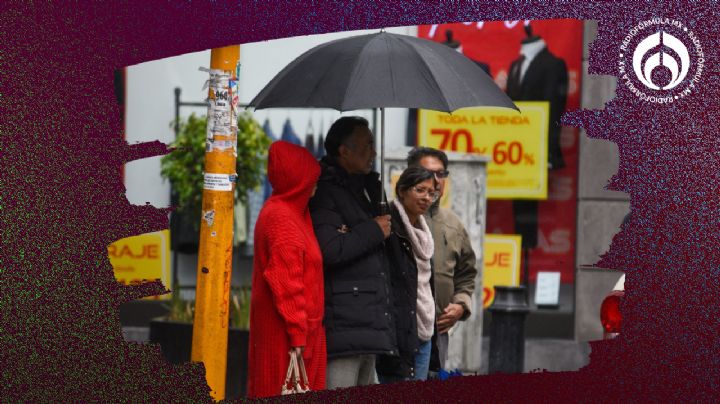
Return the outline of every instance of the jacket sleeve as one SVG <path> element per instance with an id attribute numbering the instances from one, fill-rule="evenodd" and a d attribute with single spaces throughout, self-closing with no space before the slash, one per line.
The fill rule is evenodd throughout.
<path id="1" fill-rule="evenodd" d="M 268 233 L 268 248 L 270 252 L 269 262 L 263 271 L 263 277 L 269 286 L 275 306 L 285 323 L 291 347 L 306 346 L 307 331 L 308 327 L 307 323 L 306 302 L 304 292 L 304 253 L 301 243 L 280 230 Z"/>
<path id="2" fill-rule="evenodd" d="M 343 219 L 332 197 L 327 192 L 319 193 L 311 200 L 310 208 L 315 234 L 323 256 L 323 262 L 326 267 L 335 267 L 353 261 L 366 255 L 374 249 L 379 247 L 384 240 L 384 234 L 378 225 L 372 218 L 344 230 L 343 226 L 349 226 Z"/>
<path id="3" fill-rule="evenodd" d="M 543 99 L 550 101 L 550 125 L 556 125 L 560 126 L 560 118 L 565 109 L 566 105 L 569 80 L 566 63 L 561 59 L 554 59 L 552 65 L 549 66 L 549 77 L 546 77 L 542 87 Z"/>
<path id="4" fill-rule="evenodd" d="M 469 236 L 465 228 L 461 225 L 459 232 L 459 237 L 461 238 L 459 255 L 453 277 L 454 289 L 454 294 L 452 300 L 453 303 L 461 304 L 465 306 L 465 311 L 460 320 L 465 320 L 471 315 L 472 305 L 472 301 L 471 297 L 475 288 L 475 278 L 477 274 L 476 263 L 476 256 L 471 246 Z"/>

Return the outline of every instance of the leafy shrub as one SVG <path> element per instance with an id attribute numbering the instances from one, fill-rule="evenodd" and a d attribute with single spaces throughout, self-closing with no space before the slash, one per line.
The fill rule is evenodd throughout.
<path id="1" fill-rule="evenodd" d="M 170 145 L 177 149 L 161 158 L 161 175 L 170 181 L 173 191 L 178 197 L 177 213 L 198 219 L 193 221 L 195 228 L 199 227 L 202 204 L 203 178 L 206 144 L 207 117 L 192 114 L 186 119 L 180 119 L 177 139 Z M 238 176 L 235 189 L 235 199 L 246 203 L 248 191 L 257 187 L 260 183 L 266 167 L 267 151 L 271 141 L 265 134 L 262 128 L 249 111 L 245 111 L 238 115 L 237 150 L 236 172 Z"/>

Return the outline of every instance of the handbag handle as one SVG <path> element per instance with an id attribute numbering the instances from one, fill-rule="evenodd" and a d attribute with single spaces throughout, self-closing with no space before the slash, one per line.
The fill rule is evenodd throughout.
<path id="1" fill-rule="evenodd" d="M 294 374 L 294 370 L 296 359 L 295 355 L 292 355 L 292 352 L 290 355 L 290 360 L 289 365 L 287 370 L 287 374 L 283 385 L 283 388 L 285 388 L 291 380 Z"/>
<path id="2" fill-rule="evenodd" d="M 300 393 L 310 392 L 308 379 L 306 373 L 302 356 L 298 356 L 294 350 L 289 351 L 290 359 L 287 372 L 286 377 L 281 390 L 281 395 L 286 395 Z M 300 383 L 301 376 L 305 387 L 303 388 Z M 291 388 L 288 388 L 288 384 L 290 384 Z"/>
<path id="3" fill-rule="evenodd" d="M 305 385 L 305 391 L 310 391 L 308 378 L 307 376 L 303 358 L 302 355 L 298 355 L 296 359 L 296 365 L 299 365 L 300 370 L 299 375 L 301 376 L 303 384 Z"/>

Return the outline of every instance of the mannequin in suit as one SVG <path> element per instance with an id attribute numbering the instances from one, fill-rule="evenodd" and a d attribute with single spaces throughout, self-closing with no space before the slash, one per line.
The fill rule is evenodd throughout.
<path id="1" fill-rule="evenodd" d="M 525 29 L 527 37 L 521 42 L 520 56 L 512 62 L 509 72 L 506 92 L 513 101 L 550 101 L 550 113 L 548 155 L 550 169 L 558 169 L 566 167 L 560 147 L 560 134 L 561 130 L 560 117 L 566 105 L 568 86 L 568 74 L 565 62 L 551 53 L 547 48 L 545 41 L 537 35 L 533 35 L 531 26 L 527 25 Z"/>
<path id="2" fill-rule="evenodd" d="M 547 48 L 545 41 L 537 35 L 533 35 L 531 25 L 525 26 L 526 38 L 521 41 L 520 55 L 510 66 L 506 91 L 509 97 L 515 101 L 550 101 L 548 137 L 548 165 L 550 169 L 559 169 L 565 167 L 560 145 L 560 116 L 565 109 L 568 89 L 568 74 L 565 62 L 551 53 Z M 527 284 L 529 263 L 527 254 L 528 250 L 536 247 L 538 240 L 538 200 L 513 200 L 513 212 L 516 232 L 522 235 L 522 248 L 525 255 L 524 264 L 525 283 Z"/>

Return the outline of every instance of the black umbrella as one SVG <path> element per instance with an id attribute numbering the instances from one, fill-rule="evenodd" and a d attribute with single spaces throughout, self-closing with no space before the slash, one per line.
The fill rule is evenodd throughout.
<path id="1" fill-rule="evenodd" d="M 419 108 L 448 112 L 464 107 L 479 106 L 505 107 L 518 110 L 516 106 L 488 75 L 471 60 L 449 47 L 439 43 L 411 36 L 382 32 L 340 39 L 316 46 L 298 57 L 273 78 L 248 105 L 258 109 L 276 107 L 305 107 L 328 108 L 344 111 L 374 108 L 381 108 L 381 184 L 384 176 L 384 107 Z"/>

